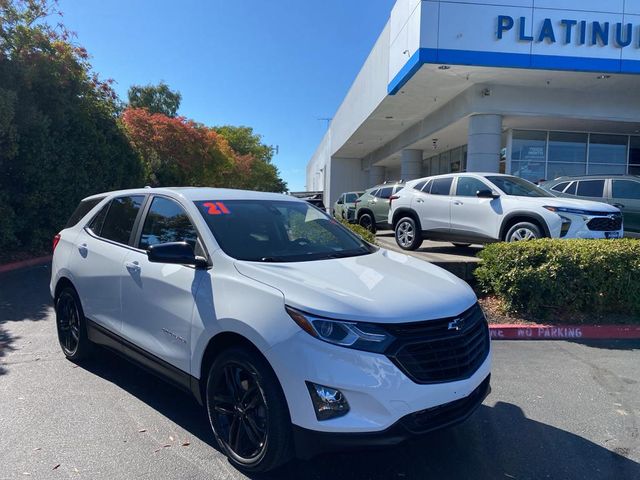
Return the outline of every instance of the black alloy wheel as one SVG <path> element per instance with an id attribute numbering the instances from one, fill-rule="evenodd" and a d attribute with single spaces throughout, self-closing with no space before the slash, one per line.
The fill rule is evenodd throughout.
<path id="1" fill-rule="evenodd" d="M 284 463 L 291 457 L 291 425 L 285 399 L 275 376 L 264 360 L 252 351 L 235 348 L 222 352 L 214 362 L 209 372 L 206 391 L 206 404 L 210 422 L 218 443 L 234 465 L 244 470 L 254 472 L 265 472 L 271 470 Z"/>
<path id="2" fill-rule="evenodd" d="M 78 297 L 74 289 L 70 287 L 65 287 L 57 297 L 55 302 L 56 320 L 56 324 L 59 342 L 65 356 L 71 360 L 80 360 L 88 356 L 92 346 L 87 336 L 85 320 L 82 308 Z"/>

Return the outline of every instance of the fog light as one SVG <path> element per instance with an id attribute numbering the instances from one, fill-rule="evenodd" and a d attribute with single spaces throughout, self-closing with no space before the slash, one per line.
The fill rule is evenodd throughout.
<path id="1" fill-rule="evenodd" d="M 316 416 L 319 421 L 326 420 L 339 417 L 347 414 L 350 408 L 348 403 L 341 391 L 325 386 L 315 384 L 310 382 L 306 382 L 314 407 Z"/>

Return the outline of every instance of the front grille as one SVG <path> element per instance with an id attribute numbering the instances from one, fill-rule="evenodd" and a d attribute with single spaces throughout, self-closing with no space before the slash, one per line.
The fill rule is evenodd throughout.
<path id="1" fill-rule="evenodd" d="M 490 388 L 490 374 L 470 395 L 455 401 L 424 410 L 408 415 L 401 420 L 404 427 L 412 433 L 422 434 L 459 423 L 463 421 L 470 416 L 488 395 Z"/>
<path id="2" fill-rule="evenodd" d="M 423 384 L 448 382 L 469 378 L 482 364 L 487 357 L 490 347 L 489 332 L 488 325 L 480 306 L 477 304 L 459 316 L 450 318 L 405 324 L 387 325 L 387 329 L 396 337 L 396 341 L 389 348 L 387 355 L 401 371 L 417 383 Z"/>
<path id="3" fill-rule="evenodd" d="M 614 214 L 608 217 L 597 217 L 592 219 L 587 223 L 587 227 L 592 231 L 618 231 L 622 229 L 622 216 Z"/>

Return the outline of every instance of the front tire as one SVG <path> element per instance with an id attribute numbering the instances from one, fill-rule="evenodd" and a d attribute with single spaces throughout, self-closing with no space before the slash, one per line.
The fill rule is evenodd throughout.
<path id="1" fill-rule="evenodd" d="M 538 226 L 532 223 L 528 222 L 519 222 L 511 227 L 508 231 L 505 237 L 505 242 L 511 242 L 535 240 L 537 239 L 544 238 Z"/>
<path id="2" fill-rule="evenodd" d="M 265 360 L 258 354 L 246 348 L 234 347 L 222 352 L 213 363 L 208 373 L 206 388 L 206 405 L 210 423 L 217 441 L 233 465 L 246 472 L 263 473 L 274 469 L 285 463 L 292 457 L 293 451 L 291 422 L 286 401 L 277 378 Z"/>
<path id="3" fill-rule="evenodd" d="M 395 236 L 396 242 L 403 250 L 412 251 L 420 247 L 422 243 L 422 238 L 421 233 L 418 229 L 415 220 L 410 217 L 403 217 L 397 223 L 395 229 Z"/>
<path id="4" fill-rule="evenodd" d="M 75 361 L 79 361 L 88 357 L 91 353 L 93 346 L 87 335 L 86 322 L 78 295 L 73 287 L 67 286 L 58 295 L 55 302 L 56 324 L 59 342 L 65 356 L 70 360 Z"/>

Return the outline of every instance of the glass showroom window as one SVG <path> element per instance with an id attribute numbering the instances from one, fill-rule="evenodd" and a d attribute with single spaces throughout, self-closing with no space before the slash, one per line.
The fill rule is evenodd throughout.
<path id="1" fill-rule="evenodd" d="M 512 142 L 512 153 L 511 174 L 524 178 L 533 182 L 537 182 L 546 177 L 546 146 L 547 132 L 537 131 L 514 131 Z"/>
<path id="2" fill-rule="evenodd" d="M 556 132 L 550 132 L 549 137 L 547 178 L 554 179 L 563 176 L 573 176 L 584 175 L 586 171 L 587 152 L 588 134 L 578 133 Z"/>
<path id="3" fill-rule="evenodd" d="M 621 135 L 591 134 L 590 138 L 589 151 L 588 174 L 625 174 L 627 167 L 627 149 L 629 137 Z"/>
<path id="4" fill-rule="evenodd" d="M 450 167 L 451 169 L 450 160 L 450 152 L 448 151 L 441 154 L 440 153 L 439 162 L 440 166 L 439 169 L 439 173 L 442 174 L 450 173 Z"/>
<path id="5" fill-rule="evenodd" d="M 462 147 L 451 150 L 451 173 L 455 173 L 463 171 L 463 151 Z"/>
<path id="6" fill-rule="evenodd" d="M 629 165 L 629 175 L 640 175 L 640 137 L 636 137 L 632 136 L 630 140 Z"/>

